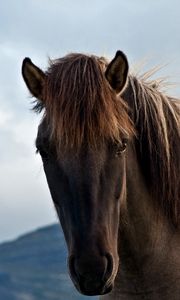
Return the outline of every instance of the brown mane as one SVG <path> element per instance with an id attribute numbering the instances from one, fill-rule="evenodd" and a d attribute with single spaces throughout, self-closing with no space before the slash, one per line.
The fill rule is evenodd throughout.
<path id="1" fill-rule="evenodd" d="M 131 108 L 132 113 L 131 117 L 135 125 L 138 137 L 137 144 L 137 151 L 144 174 L 155 200 L 159 203 L 167 216 L 176 227 L 180 222 L 180 101 L 176 99 L 169 97 L 160 91 L 159 86 L 160 81 L 148 81 L 146 75 L 140 79 L 134 76 L 129 76 L 129 83 L 122 97 L 126 100 Z"/>
<path id="2" fill-rule="evenodd" d="M 84 141 L 92 146 L 105 139 L 111 139 L 115 141 L 121 140 L 122 136 L 132 136 L 136 130 L 137 134 L 137 152 L 144 175 L 150 188 L 156 202 L 160 204 L 166 215 L 172 223 L 176 226 L 180 223 L 180 116 L 179 101 L 169 97 L 159 91 L 158 86 L 158 81 L 148 82 L 144 78 L 139 79 L 131 74 L 128 79 L 128 83 L 121 97 L 117 97 L 110 87 L 104 75 L 104 71 L 107 64 L 106 59 L 80 54 L 71 54 L 57 60 L 52 61 L 47 73 L 44 89 L 45 111 L 45 117 L 48 121 L 51 137 L 58 149 L 63 146 L 64 149 L 79 149 Z M 37 102 L 34 109 L 42 110 L 42 102 Z"/>
<path id="3" fill-rule="evenodd" d="M 45 108 L 46 116 L 50 125 L 51 137 L 55 142 L 57 146 L 66 149 L 79 149 L 84 141 L 92 146 L 105 139 L 111 139 L 115 141 L 119 141 L 123 135 L 130 136 L 134 130 L 127 112 L 127 107 L 121 98 L 117 99 L 115 94 L 110 87 L 104 75 L 104 71 L 106 63 L 104 59 L 97 58 L 96 56 L 91 56 L 80 54 L 70 54 L 62 58 L 51 62 L 51 64 L 46 74 L 46 80 L 44 90 Z"/>

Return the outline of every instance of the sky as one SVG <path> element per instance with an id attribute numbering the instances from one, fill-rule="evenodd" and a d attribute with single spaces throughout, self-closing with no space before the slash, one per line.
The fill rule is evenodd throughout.
<path id="1" fill-rule="evenodd" d="M 167 76 L 170 81 L 177 83 L 177 87 L 172 91 L 173 95 L 180 96 L 180 0 L 128 0 L 124 1 L 118 0 L 50 0 L 7 0 L 0 3 L 0 242 L 12 239 L 23 233 L 44 225 L 53 223 L 57 220 L 46 181 L 41 160 L 39 156 L 35 154 L 35 148 L 34 144 L 36 136 L 38 124 L 42 116 L 31 112 L 32 100 L 23 81 L 21 74 L 21 66 L 23 58 L 27 56 L 42 69 L 46 70 L 48 63 L 48 58 L 57 58 L 71 52 L 78 52 L 89 53 L 112 58 L 117 50 L 121 50 L 127 55 L 130 67 L 143 61 L 147 61 L 145 70 L 156 65 L 168 65 L 160 72 L 160 76 Z"/>

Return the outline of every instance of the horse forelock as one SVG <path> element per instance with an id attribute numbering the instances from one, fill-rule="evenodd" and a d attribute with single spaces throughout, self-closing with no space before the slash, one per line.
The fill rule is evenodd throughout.
<path id="1" fill-rule="evenodd" d="M 71 54 L 52 62 L 46 74 L 46 80 L 44 88 L 45 110 L 46 117 L 50 126 L 51 139 L 55 142 L 57 148 L 72 149 L 79 149 L 84 142 L 92 147 L 98 143 L 106 139 L 111 139 L 115 141 L 119 141 L 123 135 L 130 136 L 133 134 L 133 127 L 127 112 L 127 106 L 121 98 L 116 96 L 110 87 L 105 77 L 104 73 L 107 62 L 102 58 L 80 54 Z"/>

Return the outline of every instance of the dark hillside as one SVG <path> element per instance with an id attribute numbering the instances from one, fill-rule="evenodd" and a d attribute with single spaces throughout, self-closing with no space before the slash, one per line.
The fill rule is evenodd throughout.
<path id="1" fill-rule="evenodd" d="M 89 299 L 89 297 L 81 296 L 75 289 L 68 276 L 66 264 L 66 248 L 63 235 L 59 225 L 54 225 L 45 227 L 23 236 L 12 242 L 4 243 L 0 245 L 0 299 L 3 300 L 71 300 Z M 90 299 L 96 299 L 98 298 L 92 297 Z"/>

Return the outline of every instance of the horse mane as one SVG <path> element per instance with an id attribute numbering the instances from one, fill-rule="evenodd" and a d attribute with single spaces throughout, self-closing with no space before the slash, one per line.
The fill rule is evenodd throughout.
<path id="1" fill-rule="evenodd" d="M 46 120 L 49 127 L 51 141 L 55 144 L 58 153 L 60 148 L 66 150 L 71 149 L 78 150 L 84 142 L 92 146 L 97 146 L 97 143 L 106 139 L 114 141 L 120 141 L 123 136 L 135 136 L 137 154 L 146 180 L 154 199 L 162 208 L 169 220 L 177 227 L 180 222 L 180 110 L 179 101 L 162 93 L 158 87 L 160 82 L 147 80 L 147 76 L 139 78 L 130 74 L 126 87 L 121 96 L 117 96 L 110 87 L 104 75 L 107 62 L 104 58 L 81 54 L 70 54 L 57 60 L 51 61 L 49 68 L 46 73 L 46 78 L 43 91 L 43 96 L 44 102 L 37 101 L 34 106 L 34 110 L 41 111 L 45 105 L 45 110 L 43 120 Z"/>
<path id="2" fill-rule="evenodd" d="M 128 85 L 122 97 L 127 101 L 129 106 L 131 109 L 131 118 L 135 126 L 137 134 L 136 147 L 137 153 L 146 181 L 149 186 L 154 199 L 162 208 L 169 220 L 176 226 L 178 226 L 180 222 L 180 101 L 161 92 L 159 86 L 162 81 L 154 80 L 156 81 L 147 80 L 148 76 L 147 72 L 144 77 L 142 75 L 139 79 L 135 76 L 130 75 Z"/>
<path id="3" fill-rule="evenodd" d="M 133 127 L 127 111 L 127 106 L 121 98 L 117 99 L 115 93 L 110 87 L 104 75 L 104 72 L 106 63 L 105 59 L 77 53 L 78 54 L 70 54 L 62 58 L 52 61 L 49 68 L 46 73 L 46 78 L 44 88 L 45 116 L 48 121 L 52 141 L 55 141 L 57 148 L 70 149 L 78 150 L 85 141 L 87 145 L 97 146 L 97 142 L 107 139 L 118 141 L 122 139 L 122 136 L 130 136 L 133 132 Z M 43 107 L 38 107 L 39 103 L 37 103 L 34 108 L 41 110 Z"/>

